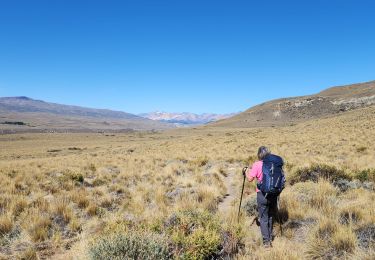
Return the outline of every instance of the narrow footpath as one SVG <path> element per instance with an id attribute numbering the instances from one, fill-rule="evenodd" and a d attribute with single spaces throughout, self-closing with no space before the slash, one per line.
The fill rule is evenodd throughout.
<path id="1" fill-rule="evenodd" d="M 236 168 L 232 167 L 231 167 L 229 168 L 228 169 L 228 173 L 226 177 L 224 177 L 223 181 L 226 188 L 227 192 L 223 199 L 219 204 L 218 207 L 218 211 L 224 216 L 228 216 L 229 214 L 234 212 L 238 206 L 239 200 L 240 191 L 237 190 L 242 188 L 237 186 L 235 182 L 236 174 Z"/>

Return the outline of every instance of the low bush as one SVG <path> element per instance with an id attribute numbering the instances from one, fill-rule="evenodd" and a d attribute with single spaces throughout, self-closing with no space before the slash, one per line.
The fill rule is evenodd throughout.
<path id="1" fill-rule="evenodd" d="M 258 213 L 257 208 L 257 198 L 255 193 L 254 195 L 249 197 L 249 198 L 245 203 L 243 207 L 244 207 L 247 214 L 247 215 L 252 216 L 257 216 Z"/>
<path id="2" fill-rule="evenodd" d="M 101 178 L 97 177 L 99 178 L 94 179 L 92 183 L 92 184 L 94 187 L 101 186 L 107 183 L 107 181 L 102 178 Z"/>
<path id="3" fill-rule="evenodd" d="M 183 258 L 192 259 L 204 259 L 213 258 L 219 251 L 221 243 L 221 238 L 219 233 L 215 230 L 206 229 L 202 227 L 195 230 L 191 235 L 187 236 L 184 242 L 184 249 Z"/>
<path id="4" fill-rule="evenodd" d="M 199 158 L 194 162 L 200 167 L 206 166 L 209 162 L 209 159 L 206 157 L 201 157 Z"/>
<path id="5" fill-rule="evenodd" d="M 362 170 L 355 173 L 355 178 L 363 182 L 369 181 L 374 182 L 375 182 L 375 169 L 364 169 L 366 170 Z"/>
<path id="6" fill-rule="evenodd" d="M 225 255 L 230 257 L 233 256 L 238 253 L 240 247 L 244 246 L 243 245 L 240 239 L 242 238 L 238 236 L 237 235 L 227 231 L 222 233 L 222 242 L 223 252 Z"/>
<path id="7" fill-rule="evenodd" d="M 362 153 L 366 151 L 367 149 L 367 147 L 363 146 L 358 147 L 356 150 L 358 153 Z"/>
<path id="8" fill-rule="evenodd" d="M 344 171 L 333 166 L 328 165 L 314 164 L 313 166 L 298 169 L 295 173 L 288 178 L 291 185 L 293 185 L 296 183 L 309 181 L 318 182 L 318 180 L 322 178 L 327 180 L 333 183 L 341 179 L 351 180 L 352 178 Z"/>
<path id="9" fill-rule="evenodd" d="M 211 259 L 218 255 L 222 247 L 221 228 L 218 218 L 208 211 L 192 211 L 188 211 L 178 212 L 177 214 L 173 214 L 165 223 L 168 233 L 172 239 L 175 255 L 179 257 L 190 259 Z"/>
<path id="10" fill-rule="evenodd" d="M 100 238 L 94 242 L 92 244 L 89 249 L 89 254 L 91 259 L 160 259 L 171 259 L 171 257 L 167 241 L 164 237 L 150 233 L 126 232 L 128 233 L 115 234 Z"/>
<path id="11" fill-rule="evenodd" d="M 69 170 L 65 170 L 62 176 L 59 177 L 61 182 L 65 182 L 70 180 L 78 184 L 82 184 L 84 182 L 84 178 L 82 174 L 74 171 L 72 171 L 68 169 Z"/>

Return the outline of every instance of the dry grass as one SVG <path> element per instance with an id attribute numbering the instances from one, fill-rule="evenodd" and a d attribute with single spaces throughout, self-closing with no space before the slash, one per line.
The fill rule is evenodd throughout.
<path id="1" fill-rule="evenodd" d="M 233 204 L 223 212 L 218 212 L 218 205 L 226 193 L 232 192 L 233 198 L 238 198 L 241 186 L 240 168 L 254 161 L 257 146 L 268 145 L 276 153 L 285 157 L 288 176 L 292 176 L 299 169 L 316 164 L 327 164 L 340 169 L 353 178 L 358 175 L 365 180 L 372 180 L 375 166 L 375 109 L 371 108 L 348 113 L 342 116 L 307 122 L 289 127 L 249 129 L 202 128 L 196 129 L 183 129 L 159 133 L 138 133 L 109 135 L 99 134 L 24 134 L 0 136 L 0 194 L 0 256 L 10 259 L 23 256 L 33 258 L 51 258 L 55 255 L 62 259 L 74 257 L 85 258 L 88 252 L 78 245 L 88 245 L 98 236 L 118 230 L 133 230 L 145 232 L 164 233 L 166 229 L 165 222 L 176 212 L 202 210 L 214 219 L 220 218 L 220 226 L 199 228 L 181 237 L 185 227 L 181 226 L 170 236 L 179 236 L 183 245 L 195 245 L 198 250 L 191 249 L 183 252 L 188 256 L 199 256 L 213 252 L 220 243 L 229 253 L 241 259 L 301 259 L 322 257 L 357 258 L 374 254 L 359 246 L 356 231 L 375 223 L 375 192 L 360 187 L 343 192 L 326 179 L 320 179 L 316 182 L 299 182 L 286 188 L 282 195 L 281 206 L 286 216 L 282 237 L 278 231 L 273 250 L 267 251 L 260 247 L 260 232 L 255 226 L 249 227 L 250 218 L 243 215 L 239 226 L 236 222 L 237 204 Z M 245 197 L 254 193 L 254 184 L 245 187 Z M 185 247 L 176 246 L 174 254 L 182 254 Z M 234 186 L 232 191 L 227 190 L 230 179 Z M 202 247 L 202 241 L 211 247 Z M 221 241 L 225 232 L 226 243 Z"/>
<path id="2" fill-rule="evenodd" d="M 8 215 L 1 215 L 0 218 L 0 235 L 5 235 L 11 232 L 12 229 L 14 225 L 14 222 L 12 221 L 12 217 Z"/>

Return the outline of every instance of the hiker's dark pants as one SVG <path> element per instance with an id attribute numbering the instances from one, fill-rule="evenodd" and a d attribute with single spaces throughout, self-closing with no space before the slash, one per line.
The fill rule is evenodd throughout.
<path id="1" fill-rule="evenodd" d="M 257 192 L 257 200 L 259 219 L 261 232 L 263 239 L 264 244 L 265 243 L 273 241 L 272 240 L 273 219 L 274 219 L 277 213 L 277 196 L 269 196 L 265 197 L 262 192 Z"/>

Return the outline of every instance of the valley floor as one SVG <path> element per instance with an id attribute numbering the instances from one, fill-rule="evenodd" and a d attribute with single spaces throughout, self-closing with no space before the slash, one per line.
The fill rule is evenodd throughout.
<path id="1" fill-rule="evenodd" d="M 148 256 L 196 259 L 228 257 L 242 259 L 318 259 L 347 258 L 374 259 L 375 213 L 374 175 L 375 171 L 375 109 L 371 107 L 347 113 L 337 117 L 315 120 L 288 127 L 239 129 L 221 128 L 201 128 L 172 130 L 158 133 L 91 134 L 26 134 L 0 135 L 0 256 L 6 259 L 23 258 L 98 259 L 108 257 L 120 250 L 121 244 L 134 245 L 150 244 L 154 246 L 129 248 L 128 255 L 146 252 Z M 272 250 L 262 249 L 259 231 L 255 224 L 251 225 L 254 214 L 254 184 L 246 183 L 242 214 L 239 224 L 236 219 L 242 179 L 241 168 L 254 162 L 257 149 L 261 145 L 265 145 L 285 159 L 288 185 L 281 197 L 280 224 L 276 225 L 276 237 Z"/>

